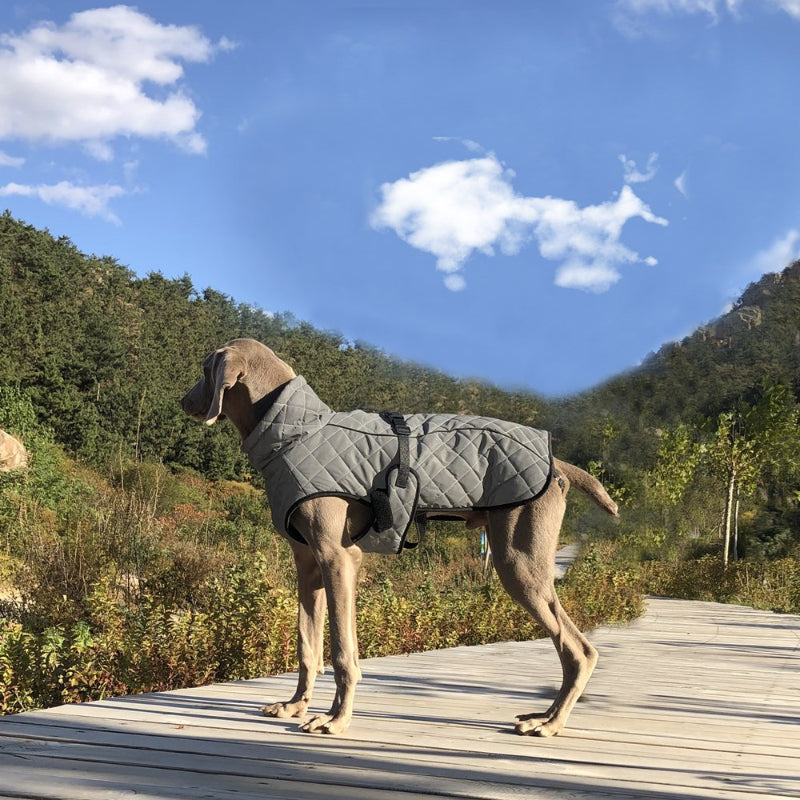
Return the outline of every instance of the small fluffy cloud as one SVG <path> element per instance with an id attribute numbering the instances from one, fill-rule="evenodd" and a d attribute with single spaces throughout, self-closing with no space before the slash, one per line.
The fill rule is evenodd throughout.
<path id="1" fill-rule="evenodd" d="M 751 261 L 750 268 L 753 272 L 759 275 L 769 272 L 779 271 L 792 262 L 800 258 L 800 232 L 796 229 L 790 229 L 782 236 L 775 239 L 772 244 L 757 254 Z"/>
<path id="2" fill-rule="evenodd" d="M 646 182 L 651 180 L 656 176 L 658 155 L 657 153 L 651 153 L 648 158 L 644 171 L 639 170 L 635 161 L 622 154 L 618 157 L 623 166 L 623 176 L 624 182 L 629 184 Z"/>
<path id="3" fill-rule="evenodd" d="M 13 196 L 36 197 L 47 204 L 63 206 L 80 212 L 88 216 L 96 216 L 119 225 L 119 219 L 108 207 L 109 201 L 127 193 L 121 186 L 111 185 L 87 186 L 77 185 L 67 181 L 63 181 L 57 184 L 28 185 L 15 183 L 9 183 L 0 187 L 0 197 Z"/>
<path id="4" fill-rule="evenodd" d="M 484 157 L 438 164 L 381 187 L 382 201 L 370 219 L 374 229 L 391 228 L 409 245 L 436 256 L 438 269 L 446 274 L 445 285 L 452 290 L 462 290 L 466 284 L 460 271 L 472 252 L 515 254 L 529 241 L 535 240 L 542 258 L 560 262 L 556 277 L 558 286 L 604 292 L 620 278 L 620 265 L 642 261 L 639 255 L 620 242 L 623 225 L 635 217 L 664 226 L 667 221 L 655 215 L 627 184 L 615 198 L 600 204 L 581 208 L 573 201 L 550 197 L 526 197 L 515 192 L 511 182 L 513 176 L 492 153 Z"/>
<path id="5" fill-rule="evenodd" d="M 229 49 L 234 45 L 225 39 L 215 46 L 194 27 L 160 24 L 132 7 L 120 5 L 74 13 L 62 27 L 45 21 L 19 35 L 3 34 L 0 38 L 0 139 L 18 139 L 54 143 L 79 142 L 94 156 L 106 161 L 113 155 L 108 141 L 120 136 L 167 138 L 189 153 L 203 153 L 207 145 L 195 128 L 201 112 L 179 86 L 184 62 L 208 62 L 216 51 Z M 167 87 L 167 91 L 152 92 L 152 87 Z"/>

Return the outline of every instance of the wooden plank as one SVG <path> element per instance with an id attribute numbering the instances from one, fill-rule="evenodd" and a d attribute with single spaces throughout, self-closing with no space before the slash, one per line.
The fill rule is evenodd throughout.
<path id="1" fill-rule="evenodd" d="M 567 730 L 557 739 L 542 740 L 512 735 L 513 714 L 547 706 L 556 688 L 558 664 L 550 641 L 509 643 L 366 660 L 352 729 L 342 738 L 299 734 L 294 720 L 265 719 L 257 710 L 264 701 L 288 697 L 297 677 L 292 675 L 117 699 L 0 719 L 0 792 L 10 797 L 57 797 L 68 800 L 122 797 L 135 790 L 138 797 L 354 797 L 471 797 L 480 798 L 535 797 L 757 798 L 800 797 L 800 773 L 795 754 L 800 748 L 800 699 L 796 690 L 800 653 L 799 619 L 735 607 L 652 598 L 645 616 L 630 626 L 599 629 L 591 635 L 602 657 L 584 702 L 577 705 Z M 324 710 L 334 694 L 332 675 L 322 677 L 314 706 Z"/>
<path id="2" fill-rule="evenodd" d="M 526 769 L 522 762 L 494 758 L 479 766 L 415 764 L 412 769 L 400 770 L 393 761 L 375 762 L 371 768 L 363 765 L 349 766 L 311 762 L 300 764 L 230 757 L 213 759 L 184 753 L 177 768 L 171 753 L 116 749 L 106 758 L 87 755 L 67 746 L 40 753 L 27 749 L 25 760 L 36 765 L 37 774 L 56 772 L 61 776 L 80 769 L 90 772 L 92 779 L 123 785 L 160 783 L 206 793 L 200 796 L 216 796 L 219 790 L 228 791 L 231 783 L 239 790 L 257 787 L 270 793 L 297 790 L 299 783 L 306 792 L 309 785 L 327 788 L 329 797 L 341 797 L 345 788 L 353 795 L 363 796 L 362 791 L 402 792 L 406 795 L 481 798 L 496 800 L 557 792 L 582 797 L 598 791 L 616 796 L 639 796 L 643 792 L 685 797 L 689 787 L 694 796 L 752 798 L 752 792 L 733 791 L 716 783 L 714 773 L 702 773 L 689 769 L 672 769 L 668 781 L 654 780 L 652 770 L 612 771 L 599 764 L 577 770 L 571 764 L 543 771 L 544 762 L 537 762 L 534 770 Z M 22 791 L 47 793 L 52 784 L 35 777 Z M 12 781 L 8 754 L 0 753 L 0 765 L 4 779 Z"/>
<path id="3" fill-rule="evenodd" d="M 314 775 L 307 776 L 307 780 L 279 780 L 268 778 L 257 778 L 205 771 L 199 773 L 183 769 L 163 770 L 116 764 L 86 764 L 42 758 L 29 758 L 24 768 L 8 762 L 0 753 L 0 773 L 3 781 L 12 791 L 11 797 L 28 800 L 78 798 L 82 800 L 122 800 L 129 797 L 138 800 L 202 800 L 209 798 L 220 800 L 375 800 L 375 789 L 336 785 L 315 779 Z M 387 786 L 381 788 L 381 798 L 407 800 L 409 793 Z M 415 792 L 412 797 L 430 800 L 443 796 L 426 792 Z"/>
<path id="4" fill-rule="evenodd" d="M 410 759 L 413 763 L 458 761 L 468 757 L 471 761 L 502 758 L 519 758 L 531 767 L 543 759 L 549 764 L 571 764 L 600 761 L 607 766 L 623 769 L 636 768 L 650 769 L 656 756 L 662 768 L 685 768 L 691 766 L 707 769 L 710 748 L 698 749 L 693 742 L 680 743 L 676 740 L 668 747 L 659 742 L 607 741 L 593 739 L 557 740 L 545 742 L 504 735 L 492 741 L 450 739 L 422 727 L 412 736 L 405 731 L 397 738 L 410 743 L 398 756 L 396 741 L 369 741 L 368 758 L 389 758 L 398 765 Z M 282 760 L 289 751 L 296 753 L 309 749 L 317 760 L 340 759 L 345 753 L 350 763 L 357 763 L 365 754 L 365 743 L 339 738 L 308 741 L 309 737 L 297 734 L 280 737 L 269 731 L 259 735 L 229 731 L 223 732 L 189 728 L 177 733 L 169 726 L 149 727 L 146 733 L 99 731 L 93 728 L 37 731 L 35 726 L 18 726 L 19 736 L 43 740 L 56 736 L 62 743 L 92 743 L 97 745 L 166 749 L 173 753 L 192 752 L 223 757 L 249 753 L 260 759 L 278 758 Z M 751 764 L 759 763 L 761 775 L 787 776 L 798 773 L 794 752 L 774 754 L 744 745 L 738 748 L 720 749 L 714 753 L 713 763 L 719 768 L 732 769 L 744 760 Z M 0 743 L 0 751 L 10 746 Z"/>
<path id="5" fill-rule="evenodd" d="M 285 761 L 288 753 L 295 762 L 311 746 L 316 763 L 336 763 L 346 751 L 349 765 L 369 764 L 375 758 L 389 759 L 395 768 L 417 768 L 421 764 L 438 764 L 455 762 L 468 752 L 472 761 L 490 762 L 495 769 L 507 758 L 525 759 L 525 769 L 531 768 L 540 773 L 570 765 L 581 769 L 581 761 L 629 771 L 633 769 L 650 769 L 656 752 L 653 744 L 630 742 L 623 748 L 612 742 L 572 742 L 564 748 L 565 738 L 551 744 L 521 739 L 523 746 L 511 747 L 505 743 L 500 747 L 485 747 L 476 753 L 474 740 L 459 746 L 457 742 L 445 744 L 431 736 L 417 736 L 403 753 L 398 754 L 396 744 L 371 741 L 367 749 L 362 743 L 355 745 L 344 739 L 326 739 L 321 743 L 306 746 L 296 738 L 224 736 L 185 730 L 178 736 L 166 725 L 161 731 L 154 730 L 146 734 L 137 733 L 72 729 L 67 732 L 55 732 L 61 744 L 101 744 L 108 748 L 135 748 L 140 751 L 154 750 L 160 752 L 164 750 L 164 737 L 170 737 L 167 750 L 172 754 L 180 753 L 231 758 L 248 757 L 266 761 L 270 760 Z M 758 762 L 760 774 L 782 777 L 796 772 L 796 755 L 788 752 L 777 756 L 740 748 L 735 751 L 718 750 L 714 757 L 715 770 L 736 768 L 743 757 L 750 763 Z M 661 767 L 680 771 L 695 767 L 708 771 L 708 750 L 698 750 L 689 745 L 664 748 L 659 744 L 657 753 Z M 53 733 L 34 726 L 18 725 L 14 744 L 9 738 L 0 744 L 0 750 L 5 752 L 22 742 L 47 742 Z"/>

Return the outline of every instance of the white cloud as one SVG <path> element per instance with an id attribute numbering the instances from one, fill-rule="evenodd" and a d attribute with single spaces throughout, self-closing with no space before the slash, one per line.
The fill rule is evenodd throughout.
<path id="1" fill-rule="evenodd" d="M 224 52 L 230 52 L 237 49 L 239 47 L 239 43 L 233 40 L 228 39 L 228 38 L 224 36 L 220 38 L 217 44 L 217 49 Z"/>
<path id="2" fill-rule="evenodd" d="M 723 2 L 723 0 L 618 0 L 617 6 L 621 9 L 638 14 L 643 14 L 649 12 L 655 12 L 665 14 L 674 13 L 704 13 L 717 20 L 720 5 L 726 5 L 730 8 L 738 4 L 734 1 Z"/>
<path id="3" fill-rule="evenodd" d="M 626 184 L 614 200 L 581 208 L 573 201 L 550 197 L 527 197 L 517 194 L 511 184 L 512 173 L 492 153 L 482 158 L 445 162 L 414 172 L 409 177 L 381 186 L 382 201 L 370 219 L 374 229 L 390 228 L 411 246 L 436 256 L 438 269 L 446 274 L 445 284 L 452 289 L 463 289 L 466 283 L 459 270 L 475 250 L 493 256 L 498 248 L 503 254 L 514 255 L 530 240 L 535 239 L 542 258 L 561 262 L 555 281 L 560 286 L 603 292 L 620 278 L 618 266 L 642 261 L 638 254 L 619 242 L 622 229 L 627 220 L 638 217 L 655 224 L 666 225 L 667 221 L 654 215 L 647 205 Z"/>
<path id="4" fill-rule="evenodd" d="M 742 6 L 746 4 L 745 0 L 618 0 L 615 7 L 616 20 L 624 32 L 641 33 L 641 28 L 636 25 L 635 20 L 653 12 L 663 16 L 683 14 L 704 14 L 715 24 L 726 13 L 739 20 Z M 800 20 L 800 0 L 749 0 L 747 4 L 782 11 Z"/>
<path id="5" fill-rule="evenodd" d="M 794 17 L 800 19 L 800 0 L 770 0 L 770 5 L 784 11 Z"/>
<path id="6" fill-rule="evenodd" d="M 759 275 L 769 272 L 779 271 L 795 260 L 800 259 L 800 232 L 796 229 L 790 229 L 782 236 L 776 238 L 770 246 L 756 254 L 750 264 L 750 270 Z"/>
<path id="7" fill-rule="evenodd" d="M 445 286 L 450 290 L 456 292 L 464 290 L 466 287 L 466 282 L 463 276 L 457 273 L 453 273 L 445 276 L 443 280 Z"/>
<path id="8" fill-rule="evenodd" d="M 657 165 L 658 153 L 651 153 L 648 158 L 644 172 L 639 170 L 635 161 L 622 154 L 618 157 L 623 166 L 623 176 L 624 182 L 629 184 L 646 182 L 652 180 L 655 176 L 657 172 Z"/>
<path id="9" fill-rule="evenodd" d="M 687 177 L 687 173 L 688 172 L 684 171 L 675 179 L 674 184 L 676 188 L 684 197 L 688 198 Z"/>
<path id="10" fill-rule="evenodd" d="M 25 159 L 21 157 L 13 157 L 0 150 L 0 167 L 20 167 L 25 163 Z"/>
<path id="11" fill-rule="evenodd" d="M 480 153 L 482 154 L 486 152 L 485 148 L 479 143 L 473 140 L 459 137 L 445 136 L 436 136 L 432 138 L 438 142 L 457 142 L 463 145 L 468 150 L 473 153 Z"/>
<path id="12" fill-rule="evenodd" d="M 109 162 L 113 160 L 114 156 L 114 150 L 106 141 L 86 141 L 83 146 L 87 154 L 100 161 Z"/>
<path id="13" fill-rule="evenodd" d="M 207 146 L 195 128 L 201 112 L 179 86 L 184 62 L 208 62 L 217 49 L 230 49 L 232 43 L 225 39 L 215 46 L 194 27 L 160 24 L 132 7 L 120 5 L 74 13 L 62 27 L 45 21 L 20 34 L 0 34 L 0 139 L 18 139 L 54 143 L 79 142 L 93 155 L 107 161 L 113 154 L 108 141 L 120 136 L 167 138 L 190 153 L 203 153 Z M 152 93 L 152 86 L 169 88 Z"/>
<path id="14" fill-rule="evenodd" d="M 119 219 L 108 207 L 109 201 L 128 192 L 121 187 L 113 185 L 81 186 L 65 181 L 56 184 L 29 185 L 14 183 L 9 183 L 0 187 L 0 197 L 11 196 L 36 197 L 47 204 L 63 206 L 80 212 L 88 216 L 97 216 L 119 225 Z"/>
<path id="15" fill-rule="evenodd" d="M 123 165 L 123 173 L 127 181 L 132 181 L 138 169 L 139 165 L 139 160 L 132 160 L 126 161 Z"/>

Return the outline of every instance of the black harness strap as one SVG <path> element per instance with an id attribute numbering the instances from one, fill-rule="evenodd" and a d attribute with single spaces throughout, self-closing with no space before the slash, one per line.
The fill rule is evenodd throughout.
<path id="1" fill-rule="evenodd" d="M 398 412 L 383 411 L 380 415 L 391 427 L 398 439 L 398 464 L 395 488 L 404 489 L 408 487 L 410 472 L 410 429 L 403 415 Z M 387 487 L 386 491 L 382 489 L 372 490 L 371 499 L 374 519 L 373 526 L 379 533 L 392 527 L 394 523 Z M 425 514 L 421 512 L 415 519 L 420 537 L 424 533 L 425 521 Z M 418 546 L 419 542 L 411 542 L 403 539 L 403 549 L 412 549 Z"/>
<path id="2" fill-rule="evenodd" d="M 398 412 L 382 412 L 380 416 L 390 424 L 398 439 L 398 473 L 395 485 L 399 488 L 407 488 L 410 471 L 410 429 L 405 420 L 404 416 Z"/>

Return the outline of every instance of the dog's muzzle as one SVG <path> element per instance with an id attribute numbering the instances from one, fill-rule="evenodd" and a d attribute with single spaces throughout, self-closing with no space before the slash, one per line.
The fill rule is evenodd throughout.
<path id="1" fill-rule="evenodd" d="M 203 380 L 194 385 L 181 399 L 180 403 L 182 410 L 189 416 L 202 419 L 205 418 L 210 402 L 210 398 L 206 397 L 205 384 Z"/>

